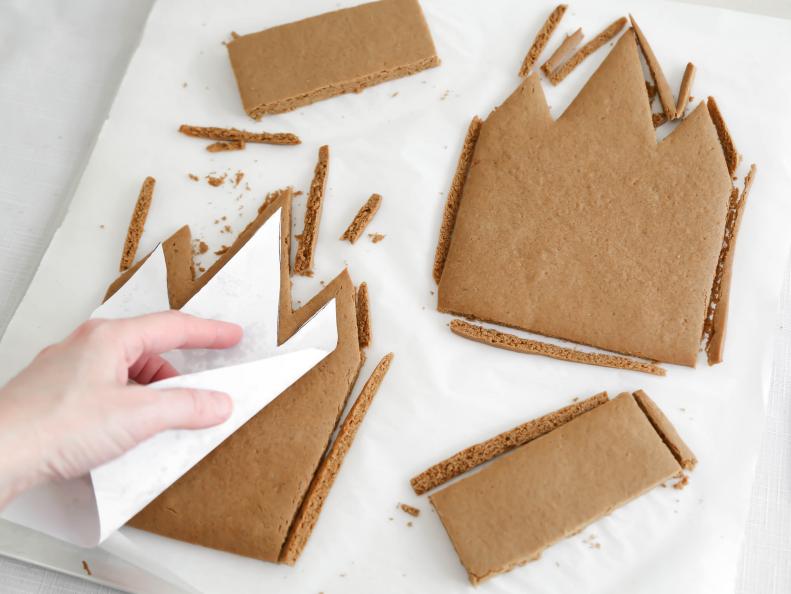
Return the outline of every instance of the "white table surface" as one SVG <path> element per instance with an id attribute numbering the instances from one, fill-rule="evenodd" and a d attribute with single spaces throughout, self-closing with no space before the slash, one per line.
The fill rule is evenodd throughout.
<path id="1" fill-rule="evenodd" d="M 0 334 L 5 329 L 43 254 L 85 164 L 141 32 L 152 0 L 81 0 L 67 3 L 54 0 L 0 0 Z M 791 593 L 791 390 L 791 301 L 786 290 L 786 306 L 778 323 L 777 352 L 767 412 L 767 423 L 757 470 L 736 593 Z M 63 592 L 79 594 L 110 594 L 115 590 L 0 557 L 0 592 L 17 594 Z M 791 0 L 696 0 L 700 3 L 791 18 Z"/>

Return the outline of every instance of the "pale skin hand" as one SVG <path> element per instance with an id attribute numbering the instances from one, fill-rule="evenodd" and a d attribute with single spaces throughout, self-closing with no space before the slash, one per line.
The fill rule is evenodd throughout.
<path id="1" fill-rule="evenodd" d="M 22 491 L 44 481 L 75 478 L 116 457 L 155 434 L 168 429 L 200 429 L 221 423 L 229 417 L 232 406 L 230 398 L 224 393 L 189 389 L 154 390 L 144 384 L 178 375 L 177 371 L 159 355 L 173 349 L 227 348 L 239 342 L 243 331 L 235 324 L 202 319 L 172 311 L 121 320 L 94 320 L 84 323 L 62 342 L 44 349 L 32 363 L 0 390 L 0 509 Z"/>

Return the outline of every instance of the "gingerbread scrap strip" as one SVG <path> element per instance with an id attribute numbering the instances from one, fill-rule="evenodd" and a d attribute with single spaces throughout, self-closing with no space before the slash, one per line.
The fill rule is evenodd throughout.
<path id="1" fill-rule="evenodd" d="M 757 169 L 754 163 L 744 180 L 744 187 L 738 198 L 733 197 L 729 206 L 729 210 L 726 222 L 723 247 L 718 264 L 711 296 L 710 305 L 705 327 L 709 329 L 709 336 L 706 348 L 708 364 L 712 365 L 722 362 L 724 350 L 724 342 L 729 306 L 729 298 L 736 241 L 744 209 Z"/>
<path id="2" fill-rule="evenodd" d="M 132 264 L 136 255 L 139 243 L 144 230 L 145 224 L 153 197 L 154 186 L 156 182 L 153 177 L 147 176 L 142 185 L 130 220 L 119 266 L 119 270 L 123 272 L 129 268 Z"/>
<path id="3" fill-rule="evenodd" d="M 234 128 L 208 127 L 195 126 L 183 124 L 179 128 L 179 132 L 192 137 L 201 138 L 219 141 L 241 141 L 253 143 L 258 143 L 280 145 L 297 145 L 301 143 L 300 137 L 292 133 L 251 132 Z"/>
<path id="4" fill-rule="evenodd" d="M 584 45 L 563 64 L 559 67 L 549 76 L 549 80 L 554 86 L 561 82 L 589 56 L 616 36 L 622 30 L 626 23 L 626 18 L 621 17 L 611 24 L 595 37 Z"/>
<path id="5" fill-rule="evenodd" d="M 530 339 L 526 339 L 510 334 L 487 328 L 464 321 L 456 319 L 451 321 L 450 328 L 453 333 L 468 339 L 495 347 L 526 354 L 532 354 L 572 362 L 641 372 L 659 376 L 666 376 L 666 370 L 655 364 L 622 356 L 609 354 L 585 352 Z"/>
<path id="6" fill-rule="evenodd" d="M 681 474 L 682 468 L 633 395 L 627 392 L 560 426 L 434 494 L 430 499 L 472 583 L 477 584 L 484 580 L 539 558 L 544 550 L 559 541 L 581 531 L 588 525 L 649 490 Z"/>
<path id="7" fill-rule="evenodd" d="M 353 245 L 363 233 L 370 222 L 380 207 L 382 199 L 381 195 L 374 192 L 366 202 L 359 210 L 350 224 L 339 239 L 343 240 L 347 240 Z"/>
<path id="8" fill-rule="evenodd" d="M 519 76 L 523 78 L 527 76 L 540 56 L 565 13 L 568 7 L 564 4 L 560 4 L 550 14 L 537 34 L 523 61 L 519 71 Z"/>
<path id="9" fill-rule="evenodd" d="M 289 530 L 288 536 L 281 552 L 279 562 L 294 566 L 299 557 L 317 521 L 325 500 L 360 427 L 387 372 L 394 357 L 392 352 L 382 358 L 368 379 L 343 422 L 329 451 L 317 469 L 301 507 Z"/>
<path id="10" fill-rule="evenodd" d="M 640 47 L 652 77 L 656 86 L 662 108 L 665 115 L 668 121 L 676 118 L 676 103 L 673 97 L 672 91 L 657 59 L 652 49 L 642 31 L 630 13 L 629 17 Z"/>
<path id="11" fill-rule="evenodd" d="M 356 305 L 359 347 L 366 348 L 370 345 L 372 336 L 370 321 L 370 309 L 367 282 L 362 282 L 359 287 L 356 296 Z"/>
<path id="12" fill-rule="evenodd" d="M 541 66 L 541 70 L 548 78 L 558 67 L 577 47 L 584 37 L 582 29 L 578 28 L 574 33 L 565 37 L 563 41 L 553 53 L 547 61 Z"/>
<path id="13" fill-rule="evenodd" d="M 444 209 L 435 256 L 433 271 L 433 278 L 438 284 L 441 278 L 450 245 L 451 239 L 467 176 L 472 162 L 472 158 L 482 125 L 482 120 L 475 115 L 469 125 L 447 197 Z"/>
<path id="14" fill-rule="evenodd" d="M 697 463 L 696 456 L 680 436 L 675 428 L 663 412 L 643 390 L 639 390 L 631 394 L 656 431 L 682 468 L 686 470 L 693 470 Z"/>
<path id="15" fill-rule="evenodd" d="M 694 81 L 696 70 L 695 66 L 690 61 L 686 67 L 682 79 L 679 90 L 676 107 L 676 118 L 682 118 L 686 109 L 690 97 L 692 85 Z"/>
<path id="16" fill-rule="evenodd" d="M 729 174 L 733 177 L 740 161 L 740 156 L 736 148 L 731 135 L 717 104 L 714 98 L 709 96 L 707 100 L 707 107 L 712 120 L 715 126 L 723 151 Z"/>
<path id="17" fill-rule="evenodd" d="M 243 150 L 245 148 L 246 144 L 244 140 L 230 140 L 228 141 L 218 141 L 211 144 L 207 145 L 206 150 L 213 153 L 239 150 Z"/>
<path id="18" fill-rule="evenodd" d="M 294 273 L 305 276 L 311 276 L 315 249 L 318 237 L 321 215 L 329 165 L 329 148 L 326 144 L 319 148 L 318 158 L 309 192 L 304 219 L 304 224 L 302 234 L 296 236 L 298 241 L 294 269 Z"/>
<path id="19" fill-rule="evenodd" d="M 421 495 L 439 486 L 468 471 L 550 432 L 560 426 L 608 401 L 607 392 L 602 392 L 584 400 L 579 401 L 543 416 L 529 421 L 484 441 L 465 448 L 452 456 L 432 466 L 409 481 L 416 495 Z"/>

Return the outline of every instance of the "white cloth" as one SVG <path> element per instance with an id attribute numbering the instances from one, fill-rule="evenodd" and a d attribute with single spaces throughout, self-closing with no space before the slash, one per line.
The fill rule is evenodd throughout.
<path id="1" fill-rule="evenodd" d="M 141 32 L 151 2 L 145 1 L 108 2 L 98 0 L 64 3 L 42 0 L 0 0 L 0 191 L 0 332 L 4 329 L 35 270 L 77 181 Z M 758 468 L 737 593 L 783 593 L 791 591 L 791 404 L 788 399 L 791 346 L 791 309 L 786 308 L 779 336 L 763 446 Z M 0 557 L 0 591 L 16 593 L 41 592 L 107 593 L 113 590 Z M 747 0 L 703 0 L 708 3 L 791 17 L 791 2 L 785 0 L 754 2 Z"/>

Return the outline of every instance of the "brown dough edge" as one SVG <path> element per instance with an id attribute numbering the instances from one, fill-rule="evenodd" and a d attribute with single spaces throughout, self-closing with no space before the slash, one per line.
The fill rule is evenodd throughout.
<path id="1" fill-rule="evenodd" d="M 545 76 L 549 77 L 553 71 L 557 69 L 562 62 L 575 50 L 584 37 L 582 29 L 578 28 L 573 34 L 567 35 L 561 43 L 546 61 L 542 65 L 540 69 Z"/>
<path id="2" fill-rule="evenodd" d="M 638 390 L 632 394 L 638 405 L 644 413 L 657 433 L 683 469 L 692 470 L 697 463 L 697 459 L 694 454 L 680 436 L 672 424 L 662 411 L 644 391 Z"/>
<path id="3" fill-rule="evenodd" d="M 416 495 L 421 495 L 478 466 L 487 462 L 500 455 L 525 444 L 547 433 L 579 416 L 608 401 L 607 392 L 602 392 L 587 399 L 577 402 L 548 414 L 529 421 L 484 441 L 465 448 L 448 458 L 432 466 L 409 481 Z"/>
<path id="4" fill-rule="evenodd" d="M 347 240 L 353 245 L 362 234 L 379 209 L 382 199 L 381 195 L 374 193 L 369 198 L 360 208 L 354 218 L 340 238 L 342 240 Z"/>
<path id="5" fill-rule="evenodd" d="M 329 148 L 326 144 L 319 148 L 318 158 L 310 188 L 306 208 L 302 233 L 297 236 L 298 243 L 293 270 L 295 274 L 306 276 L 312 276 L 312 271 L 315 249 L 318 239 L 324 196 L 326 188 L 329 165 Z"/>
<path id="6" fill-rule="evenodd" d="M 343 422 L 336 438 L 315 474 L 296 517 L 292 523 L 278 562 L 294 565 L 298 559 L 317 521 L 323 505 L 357 433 L 390 366 L 394 355 L 390 352 L 378 364 L 366 382 Z"/>
<path id="7" fill-rule="evenodd" d="M 734 188 L 725 229 L 723 247 L 718 264 L 712 289 L 709 311 L 704 329 L 708 331 L 708 340 L 706 347 L 708 364 L 713 365 L 723 362 L 725 332 L 728 317 L 729 297 L 736 241 L 742 218 L 744 209 L 757 169 L 754 163 L 745 178 L 743 190 L 737 200 L 738 190 Z"/>
<path id="8" fill-rule="evenodd" d="M 440 64 L 440 58 L 435 55 L 416 62 L 347 81 L 325 86 L 310 92 L 260 105 L 248 111 L 248 115 L 256 120 L 260 120 L 263 115 L 287 112 L 312 103 L 339 95 L 351 92 L 359 93 L 366 88 L 391 80 L 408 76 Z"/>
<path id="9" fill-rule="evenodd" d="M 153 197 L 155 182 L 154 177 L 148 176 L 143 182 L 130 220 L 119 266 L 119 270 L 122 272 L 128 269 L 133 263 L 144 228 Z"/>
<path id="10" fill-rule="evenodd" d="M 676 103 L 673 97 L 672 91 L 661 67 L 652 49 L 642 31 L 630 13 L 629 17 L 639 45 L 657 89 L 664 114 L 668 121 L 676 118 Z"/>
<path id="11" fill-rule="evenodd" d="M 717 104 L 715 99 L 709 95 L 706 103 L 709 113 L 714 124 L 722 147 L 729 174 L 733 177 L 740 161 L 740 156 L 736 148 L 731 135 Z"/>
<path id="12" fill-rule="evenodd" d="M 686 67 L 683 75 L 679 90 L 676 107 L 676 118 L 682 118 L 690 97 L 692 85 L 695 77 L 696 69 L 693 63 L 689 62 Z"/>
<path id="13" fill-rule="evenodd" d="M 447 197 L 440 228 L 433 269 L 433 277 L 436 283 L 440 281 L 449 249 L 455 223 L 463 192 L 464 186 L 472 161 L 475 148 L 483 122 L 479 117 L 474 116 L 468 128 Z"/>
<path id="14" fill-rule="evenodd" d="M 531 354 L 545 356 L 550 358 L 572 362 L 641 372 L 659 376 L 667 375 L 665 369 L 652 363 L 638 360 L 623 356 L 603 353 L 594 353 L 585 352 L 531 339 L 526 339 L 510 334 L 487 328 L 461 320 L 456 319 L 451 321 L 450 328 L 453 333 L 468 339 L 491 346 L 525 354 Z"/>
<path id="15" fill-rule="evenodd" d="M 612 23 L 606 28 L 578 50 L 564 63 L 552 72 L 548 77 L 549 81 L 553 86 L 559 84 L 563 80 L 580 64 L 589 56 L 617 35 L 622 29 L 626 23 L 626 19 L 623 16 Z"/>
<path id="16" fill-rule="evenodd" d="M 360 285 L 356 294 L 356 307 L 358 330 L 358 338 L 360 348 L 366 348 L 370 345 L 372 337 L 370 321 L 370 311 L 368 289 L 366 282 L 362 282 Z"/>
<path id="17" fill-rule="evenodd" d="M 179 128 L 179 132 L 185 135 L 198 138 L 202 138 L 220 141 L 235 141 L 281 145 L 294 145 L 302 143 L 299 137 L 292 133 L 287 133 L 251 132 L 234 128 L 209 127 L 205 127 L 182 124 Z"/>
<path id="18" fill-rule="evenodd" d="M 270 193 L 259 210 L 259 214 L 239 235 L 235 241 L 221 257 L 199 278 L 195 281 L 190 231 L 188 226 L 182 227 L 162 244 L 167 268 L 168 294 L 171 308 L 179 309 L 217 273 L 241 248 L 274 212 L 281 207 L 281 230 L 290 230 L 291 188 Z M 281 279 L 278 333 L 278 341 L 280 345 L 287 340 L 322 307 L 343 290 L 354 292 L 348 272 L 344 271 L 300 309 L 292 311 L 291 300 L 291 283 L 289 275 L 290 233 L 281 233 Z M 113 282 L 108 288 L 105 299 L 109 299 L 136 271 L 148 257 L 148 255 Z M 356 381 L 364 360 L 363 354 L 358 351 L 360 359 L 350 380 L 347 393 L 333 423 L 336 427 Z M 135 516 L 128 524 L 148 531 L 152 528 Z M 237 550 L 230 550 L 235 553 L 270 561 L 279 560 Z M 300 504 L 295 512 L 295 518 L 305 503 L 309 485 L 306 485 Z M 308 373 L 317 372 L 322 363 Z M 325 451 L 325 457 L 330 447 L 329 441 Z M 299 384 L 300 379 L 289 391 Z"/>
<path id="19" fill-rule="evenodd" d="M 563 3 L 554 8 L 535 37 L 533 42 L 526 55 L 520 68 L 518 75 L 523 78 L 528 75 L 537 61 L 564 15 L 568 7 Z"/>

